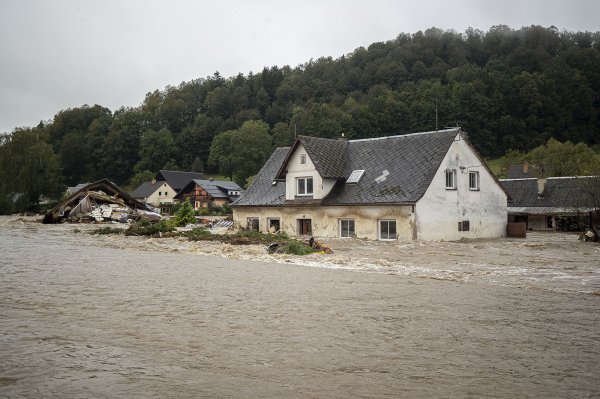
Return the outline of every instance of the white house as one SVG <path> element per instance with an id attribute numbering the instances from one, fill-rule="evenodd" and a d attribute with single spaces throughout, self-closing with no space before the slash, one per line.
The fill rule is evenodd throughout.
<path id="1" fill-rule="evenodd" d="M 455 240 L 464 237 L 473 238 L 506 236 L 507 218 L 507 194 L 460 129 L 436 131 L 360 140 L 340 140 L 301 136 L 288 148 L 280 148 L 275 151 L 242 197 L 232 204 L 235 224 L 238 228 L 251 228 L 266 232 L 280 229 L 291 235 L 313 235 L 319 237 L 354 237 L 385 240 Z"/>
<path id="2" fill-rule="evenodd" d="M 166 181 L 158 181 L 154 180 L 152 181 L 143 183 L 134 190 L 131 194 L 133 198 L 142 202 L 158 207 L 172 204 L 177 193 Z"/>

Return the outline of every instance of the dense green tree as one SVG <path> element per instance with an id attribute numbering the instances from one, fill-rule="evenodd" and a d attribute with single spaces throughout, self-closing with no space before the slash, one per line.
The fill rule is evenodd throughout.
<path id="1" fill-rule="evenodd" d="M 4 138 L 0 147 L 0 167 L 2 179 L 0 183 L 0 193 L 4 199 L 0 202 L 6 205 L 10 203 L 16 203 L 12 210 L 21 211 L 29 210 L 34 211 L 39 211 L 39 201 L 41 196 L 56 198 L 65 186 L 61 185 L 59 170 L 59 160 L 48 141 L 48 134 L 41 127 L 30 129 L 16 129 L 9 136 Z"/>
<path id="2" fill-rule="evenodd" d="M 108 134 L 102 149 L 103 157 L 101 162 L 104 176 L 112 180 L 118 184 L 124 184 L 134 172 L 134 166 L 139 160 L 139 155 L 140 141 L 144 131 L 146 131 L 147 123 L 143 115 L 139 110 L 133 109 L 121 109 L 116 112 Z"/>
<path id="3" fill-rule="evenodd" d="M 547 177 L 558 176 L 597 175 L 600 171 L 600 155 L 596 153 L 584 143 L 580 143 L 574 144 L 568 141 L 564 143 L 552 138 L 547 143 L 534 149 L 524 156 L 524 159 L 529 161 L 532 165 L 536 165 L 541 171 L 542 175 Z"/>
<path id="4" fill-rule="evenodd" d="M 218 167 L 218 170 L 221 175 L 226 176 L 233 180 L 233 175 L 235 166 L 234 164 L 232 143 L 236 136 L 237 132 L 238 131 L 233 130 L 219 133 L 213 140 L 210 149 L 210 155 L 207 162 L 211 165 Z"/>
<path id="5" fill-rule="evenodd" d="M 127 183 L 127 187 L 132 191 L 143 183 L 151 181 L 156 175 L 156 171 L 143 170 L 143 171 L 138 172 L 131 177 Z"/>
<path id="6" fill-rule="evenodd" d="M 171 132 L 168 129 L 164 128 L 158 131 L 149 130 L 144 133 L 140 139 L 139 152 L 139 160 L 134 168 L 137 172 L 145 170 L 157 171 L 163 168 L 166 164 L 175 159 L 177 151 L 174 138 Z"/>
<path id="7" fill-rule="evenodd" d="M 269 133 L 268 125 L 262 121 L 247 121 L 237 130 L 233 130 L 221 133 L 214 138 L 209 159 L 209 163 L 218 166 L 221 174 L 229 177 L 241 186 L 245 184 L 247 178 L 257 173 L 272 152 L 272 139 Z"/>

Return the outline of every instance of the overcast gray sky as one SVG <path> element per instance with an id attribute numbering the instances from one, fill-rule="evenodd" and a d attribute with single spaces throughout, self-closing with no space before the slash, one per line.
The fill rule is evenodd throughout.
<path id="1" fill-rule="evenodd" d="M 147 92 L 212 74 L 217 70 L 224 76 L 261 71 L 263 66 L 294 66 L 320 56 L 338 57 L 373 42 L 394 39 L 400 32 L 413 33 L 433 26 L 463 32 L 468 26 L 487 31 L 493 25 L 505 24 L 515 28 L 535 24 L 547 27 L 553 25 L 562 30 L 599 31 L 600 0 L 508 0 L 490 1 L 456 0 L 451 1 L 331 0 L 198 1 L 188 0 L 99 0 L 95 1 L 55 0 L 0 0 L 0 132 L 7 132 L 18 126 L 34 126 L 41 120 L 49 120 L 60 110 L 87 104 L 99 104 L 114 110 L 121 106 L 138 106 Z"/>

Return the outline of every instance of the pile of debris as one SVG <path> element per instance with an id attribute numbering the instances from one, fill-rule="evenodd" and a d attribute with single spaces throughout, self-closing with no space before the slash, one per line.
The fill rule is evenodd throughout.
<path id="1" fill-rule="evenodd" d="M 579 239 L 586 242 L 596 242 L 600 241 L 600 237 L 597 230 L 593 226 L 589 226 L 588 228 L 584 230 L 584 232 L 580 235 Z"/>
<path id="2" fill-rule="evenodd" d="M 117 222 L 126 223 L 143 219 L 158 222 L 161 218 L 159 211 L 132 198 L 118 186 L 104 178 L 94 183 L 87 185 L 71 195 L 45 215 L 42 223 L 56 223 L 69 222 L 73 223 L 92 222 Z"/>
<path id="3" fill-rule="evenodd" d="M 303 242 L 307 245 L 313 248 L 315 252 L 319 252 L 327 254 L 333 254 L 333 250 L 328 246 L 315 240 L 314 237 L 310 237 L 307 241 Z"/>

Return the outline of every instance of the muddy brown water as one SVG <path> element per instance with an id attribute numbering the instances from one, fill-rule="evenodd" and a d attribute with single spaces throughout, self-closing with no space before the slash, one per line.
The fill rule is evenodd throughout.
<path id="1" fill-rule="evenodd" d="M 592 397 L 600 395 L 600 261 L 598 245 L 581 243 L 572 236 L 533 235 L 526 240 L 488 240 L 453 243 L 381 243 L 341 240 L 330 242 L 336 253 L 330 256 L 314 255 L 305 258 L 264 256 L 264 248 L 233 248 L 216 244 L 89 236 L 85 226 L 46 226 L 1 217 L 0 226 L 0 397 L 215 397 L 224 398 L 257 397 L 339 398 L 354 397 Z"/>

